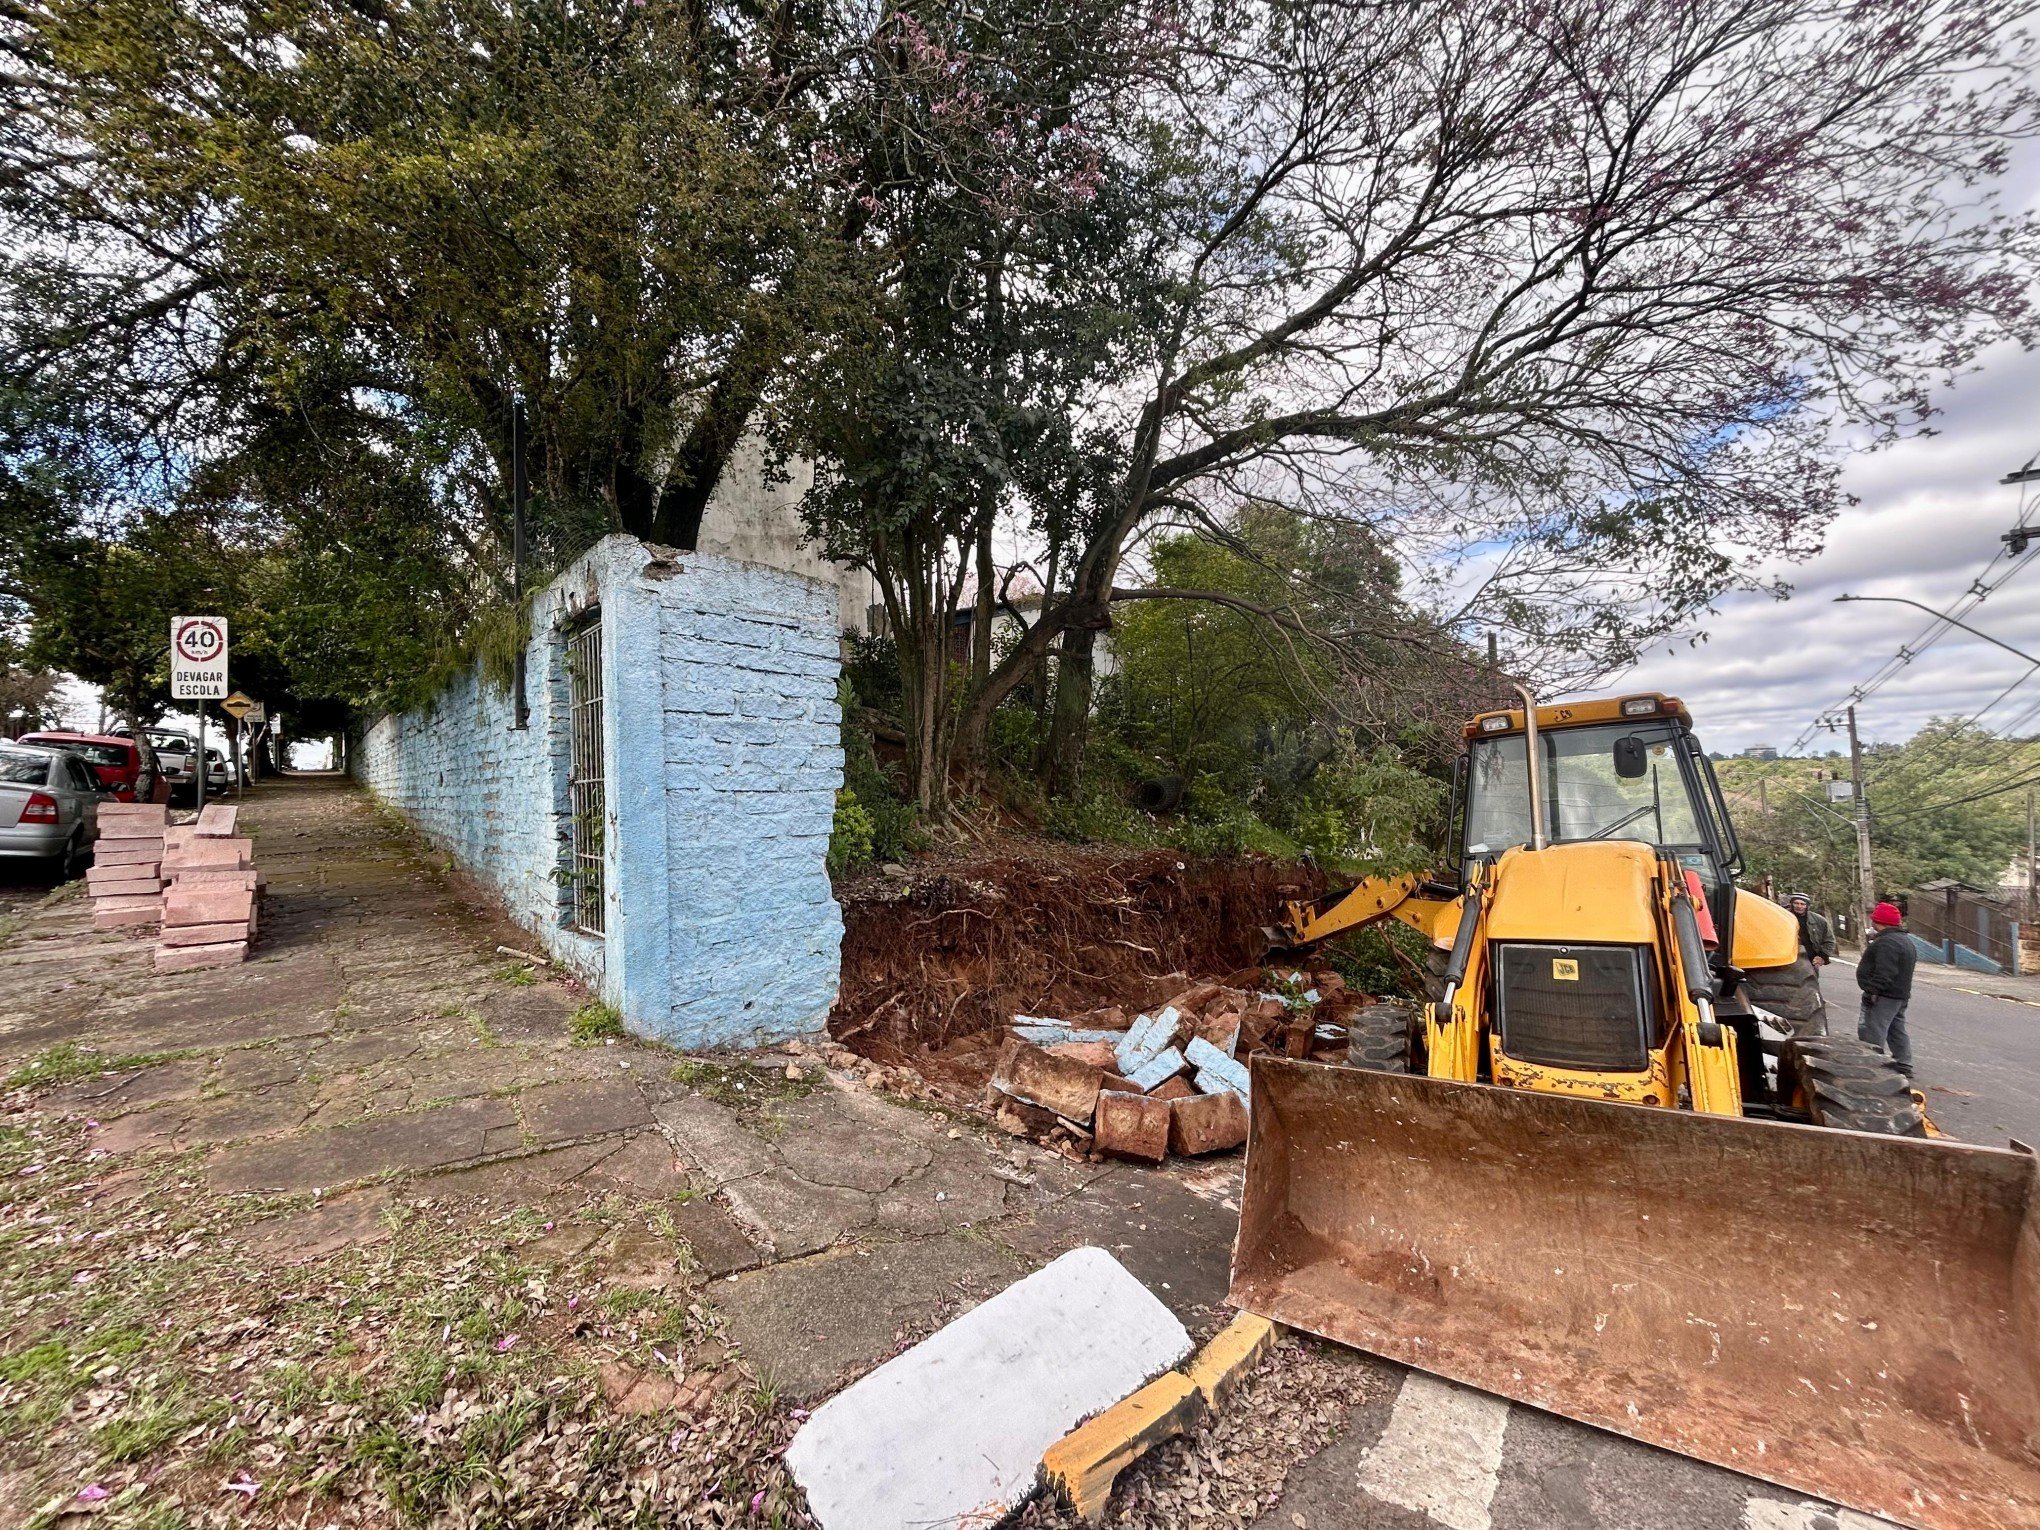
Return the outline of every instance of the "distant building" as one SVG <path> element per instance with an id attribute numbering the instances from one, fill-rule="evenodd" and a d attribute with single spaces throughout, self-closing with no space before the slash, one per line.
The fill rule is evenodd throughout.
<path id="1" fill-rule="evenodd" d="M 1779 757 L 1778 751 L 1774 746 L 1764 745 L 1758 745 L 1746 748 L 1741 751 L 1740 757 L 1760 761 L 1776 761 Z"/>

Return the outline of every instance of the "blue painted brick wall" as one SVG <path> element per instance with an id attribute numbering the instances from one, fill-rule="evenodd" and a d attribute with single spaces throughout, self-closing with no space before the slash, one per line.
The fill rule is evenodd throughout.
<path id="1" fill-rule="evenodd" d="M 511 700 L 469 672 L 425 710 L 379 720 L 353 753 L 361 779 L 502 898 L 514 918 L 621 1010 L 632 1030 L 686 1048 L 749 1043 L 819 1030 L 837 988 L 842 921 L 826 880 L 825 857 L 842 765 L 835 697 L 838 673 L 835 589 L 792 574 L 705 554 L 675 554 L 611 536 L 537 596 L 527 657 L 530 728 L 511 728 Z M 605 937 L 596 940 L 571 929 L 562 871 L 569 837 L 566 631 L 598 609 L 603 626 L 607 788 Z"/>

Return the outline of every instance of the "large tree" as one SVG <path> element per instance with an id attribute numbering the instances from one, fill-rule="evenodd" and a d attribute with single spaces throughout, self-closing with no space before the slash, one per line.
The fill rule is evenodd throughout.
<path id="1" fill-rule="evenodd" d="M 346 407 L 377 420 L 422 412 L 494 463 L 486 501 L 467 510 L 484 528 L 503 515 L 513 397 L 526 399 L 539 513 L 568 541 L 606 527 L 691 546 L 705 504 L 764 383 L 826 315 L 833 267 L 858 216 L 817 195 L 815 117 L 841 73 L 842 24 L 811 29 L 798 1 L 720 10 L 661 0 L 594 5 L 558 0 L 506 7 L 489 0 L 103 0 L 32 0 L 0 12 L 1 204 L 10 238 L 0 281 L 10 371 L 102 390 L 165 435 L 177 461 L 230 445 L 262 408 Z"/>
<path id="2" fill-rule="evenodd" d="M 1282 498 L 1313 513 L 1361 517 L 1410 562 L 1469 550 L 1489 573 L 1449 616 L 1618 660 L 1769 560 L 1811 551 L 1833 509 L 1841 428 L 1877 441 L 1920 424 L 1931 394 L 1999 336 L 2030 339 L 2035 222 L 1996 211 L 1986 187 L 2035 115 L 2032 46 L 2013 15 L 1980 0 L 1708 0 L 1673 8 L 1638 0 L 1344 5 L 1296 0 L 1219 13 L 1187 35 L 1170 91 L 1147 98 L 1185 170 L 1177 195 L 1160 205 L 1169 291 L 1159 324 L 1082 414 L 1112 432 L 1114 472 L 1087 503 L 1035 506 L 1043 535 L 1069 538 L 1071 571 L 1017 649 L 975 691 L 959 724 L 966 749 L 1046 655 L 1060 665 L 1054 780 L 1072 777 L 1089 713 L 1090 650 L 1124 590 L 1127 558 L 1160 517 L 1217 517 L 1246 497 Z"/>

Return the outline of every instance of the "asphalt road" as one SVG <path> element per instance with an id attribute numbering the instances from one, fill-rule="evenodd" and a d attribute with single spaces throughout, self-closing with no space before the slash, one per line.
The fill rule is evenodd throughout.
<path id="1" fill-rule="evenodd" d="M 2040 995 L 2026 995 L 2031 980 L 1998 980 L 1982 974 L 1930 971 L 1922 967 L 1906 1015 L 1915 1055 L 1915 1075 L 1935 1124 L 1950 1135 L 1968 1142 L 2003 1147 L 2011 1137 L 2040 1148 Z M 1823 975 L 1832 1031 L 1853 1031 L 1858 1006 L 1853 963 L 1836 962 Z"/>

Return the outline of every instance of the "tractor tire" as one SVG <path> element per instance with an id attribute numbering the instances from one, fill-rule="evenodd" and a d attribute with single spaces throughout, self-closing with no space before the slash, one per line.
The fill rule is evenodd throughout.
<path id="1" fill-rule="evenodd" d="M 1750 1003 L 1771 1012 L 1787 1023 L 1791 1033 L 1797 1036 L 1824 1036 L 1828 1034 L 1827 1008 L 1820 984 L 1819 970 L 1803 956 L 1791 966 L 1746 971 L 1742 991 Z"/>
<path id="2" fill-rule="evenodd" d="M 1376 1004 L 1364 1007 L 1355 1012 L 1347 1024 L 1348 1044 L 1347 1065 L 1361 1070 L 1403 1074 L 1423 1071 L 1416 1066 L 1418 1044 L 1414 1013 L 1408 1006 L 1399 1004 Z"/>
<path id="3" fill-rule="evenodd" d="M 1886 1054 L 1855 1038 L 1832 1036 L 1801 1036 L 1787 1042 L 1780 1056 L 1781 1087 L 1788 1078 L 1798 1087 L 1790 1092 L 1802 1092 L 1809 1118 L 1816 1126 L 1897 1136 L 1923 1137 L 1927 1135 L 1923 1116 L 1909 1080 Z"/>

